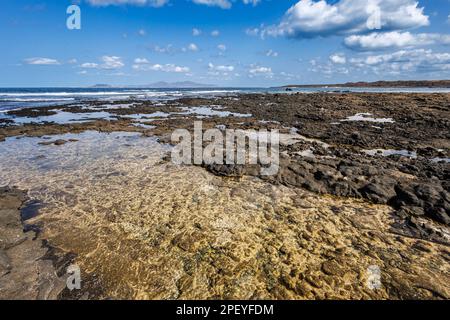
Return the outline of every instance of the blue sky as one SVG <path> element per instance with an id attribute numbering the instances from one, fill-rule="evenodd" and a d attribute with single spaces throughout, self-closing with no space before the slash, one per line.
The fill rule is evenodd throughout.
<path id="1" fill-rule="evenodd" d="M 0 36 L 2 43 L 0 54 L 0 87 L 43 86 L 87 86 L 99 83 L 115 85 L 142 85 L 160 81 L 192 81 L 223 86 L 270 86 L 297 83 L 339 83 L 349 81 L 362 81 L 409 79 L 450 79 L 450 0 L 199 0 L 113 0 L 51 1 L 9 0 L 2 2 L 0 13 Z M 70 30 L 66 28 L 67 8 L 76 3 L 81 9 L 81 30 Z"/>

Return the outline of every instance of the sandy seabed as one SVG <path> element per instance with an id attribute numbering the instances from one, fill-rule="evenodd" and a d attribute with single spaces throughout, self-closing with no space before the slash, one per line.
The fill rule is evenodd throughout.
<path id="1" fill-rule="evenodd" d="M 0 146 L 0 185 L 16 186 L 22 190 L 28 190 L 28 197 L 42 204 L 38 216 L 26 222 L 43 226 L 38 239 L 46 239 L 50 245 L 75 256 L 74 263 L 80 266 L 83 276 L 96 275 L 101 294 L 87 298 L 147 299 L 303 299 L 450 298 L 449 250 L 445 245 L 399 235 L 391 229 L 394 219 L 391 206 L 373 205 L 363 201 L 314 194 L 302 189 L 273 184 L 254 177 L 229 178 L 216 176 L 200 167 L 178 166 L 164 160 L 170 148 L 138 133 L 103 133 L 88 131 L 80 134 L 69 134 L 50 137 L 73 141 L 60 146 L 38 144 L 46 138 L 8 138 Z M 375 287 L 371 284 L 374 268 L 380 270 L 381 283 Z"/>

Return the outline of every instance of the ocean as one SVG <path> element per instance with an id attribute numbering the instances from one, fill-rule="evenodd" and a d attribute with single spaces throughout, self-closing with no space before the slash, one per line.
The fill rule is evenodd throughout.
<path id="1" fill-rule="evenodd" d="M 287 91 L 283 88 L 182 88 L 176 89 L 172 88 L 168 89 L 131 88 L 0 88 L 0 114 L 14 109 L 31 108 L 36 108 L 42 106 L 46 106 L 79 103 L 86 101 L 98 100 L 102 101 L 135 100 L 146 100 L 161 101 L 181 98 L 186 97 L 208 97 L 242 94 L 249 93 L 284 93 L 301 92 L 305 93 L 324 92 L 429 92 L 450 92 L 450 88 L 359 88 L 325 87 L 314 87 L 310 88 L 295 88 L 291 91 Z"/>

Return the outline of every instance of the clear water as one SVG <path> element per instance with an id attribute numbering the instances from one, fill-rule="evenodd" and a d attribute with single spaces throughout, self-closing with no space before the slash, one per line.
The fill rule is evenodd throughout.
<path id="1" fill-rule="evenodd" d="M 418 252 L 412 245 L 418 240 L 405 238 L 402 242 L 396 241 L 397 235 L 389 232 L 391 207 L 370 205 L 353 199 L 340 199 L 315 195 L 302 190 L 268 183 L 254 178 L 230 179 L 214 176 L 200 167 L 178 166 L 160 160 L 170 151 L 170 147 L 135 133 L 117 132 L 110 134 L 88 131 L 83 133 L 53 136 L 52 139 L 78 139 L 62 146 L 40 145 L 46 138 L 8 138 L 0 144 L 0 186 L 13 185 L 28 191 L 28 197 L 43 204 L 38 216 L 29 221 L 43 224 L 41 236 L 54 246 L 76 254 L 75 262 L 87 274 L 95 273 L 100 278 L 107 297 L 122 299 L 270 299 L 282 298 L 272 286 L 280 287 L 280 277 L 290 274 L 293 282 L 304 283 L 303 276 L 328 284 L 319 288 L 307 287 L 303 295 L 291 290 L 284 297 L 291 299 L 337 297 L 341 299 L 369 298 L 365 284 L 367 267 L 374 265 L 385 266 L 383 272 L 387 278 L 402 277 L 408 287 L 414 287 L 416 277 L 410 278 L 402 275 L 403 270 L 391 266 L 384 261 L 396 261 L 403 256 L 410 257 L 406 271 L 432 283 L 448 283 L 447 261 L 435 243 L 429 253 Z M 326 277 L 331 281 L 325 283 L 322 265 L 335 255 L 339 258 L 340 268 L 346 272 Z M 383 287 L 375 296 L 384 300 L 390 296 Z"/>

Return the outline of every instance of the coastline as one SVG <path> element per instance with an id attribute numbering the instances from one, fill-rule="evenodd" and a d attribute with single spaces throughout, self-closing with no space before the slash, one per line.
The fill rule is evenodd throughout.
<path id="1" fill-rule="evenodd" d="M 156 138 L 162 143 L 169 143 L 172 130 L 182 128 L 192 130 L 192 122 L 201 117 L 205 129 L 220 126 L 236 129 L 278 129 L 296 142 L 282 146 L 281 170 L 277 176 L 267 178 L 261 177 L 250 167 L 210 166 L 195 169 L 213 174 L 209 179 L 218 179 L 225 184 L 234 179 L 253 185 L 255 179 L 261 184 L 314 199 L 331 208 L 336 202 L 336 214 L 342 213 L 342 220 L 335 221 L 342 232 L 353 225 L 350 235 L 356 234 L 360 245 L 377 243 L 379 251 L 372 253 L 362 250 L 352 257 L 376 255 L 384 264 L 408 262 L 419 255 L 421 261 L 429 259 L 435 263 L 449 254 L 449 190 L 448 177 L 450 150 L 448 131 L 450 115 L 450 94 L 371 94 L 367 93 L 323 94 L 254 94 L 209 98 L 184 98 L 163 103 L 157 102 L 129 101 L 109 102 L 91 101 L 82 107 L 71 105 L 45 107 L 31 110 L 24 109 L 8 112 L 14 118 L 43 119 L 54 116 L 61 111 L 74 114 L 95 114 L 90 120 L 76 123 L 69 121 L 61 124 L 39 123 L 15 126 L 7 121 L 0 122 L 0 141 L 34 137 L 33 144 L 54 150 L 79 143 L 79 137 L 59 141 L 52 135 L 77 134 L 88 131 L 95 131 L 103 133 L 128 132 L 143 135 L 143 139 Z M 329 289 L 334 288 L 336 262 L 351 269 L 355 266 L 337 255 L 308 249 L 308 243 L 318 245 L 324 239 L 317 236 L 321 230 L 302 230 L 300 212 L 291 214 L 275 212 L 273 216 L 257 222 L 263 226 L 273 224 L 276 217 L 292 221 L 285 226 L 276 224 L 281 233 L 292 232 L 289 225 L 293 223 L 304 236 L 303 248 L 297 244 L 284 247 L 277 244 L 277 252 L 293 257 L 305 250 L 311 255 L 301 256 L 313 262 L 317 269 L 298 274 L 284 274 L 279 267 L 290 266 L 289 262 L 278 261 L 269 267 L 278 270 L 254 286 L 274 281 L 273 291 L 264 289 L 252 298 L 332 298 Z M 389 279 L 382 279 L 386 290 L 360 293 L 359 288 L 348 287 L 341 297 L 380 298 L 449 298 L 448 281 L 444 281 L 447 270 L 434 269 L 433 265 L 427 264 L 411 278 L 393 276 L 404 267 L 396 266 L 389 270 Z M 202 242 L 203 233 L 209 230 L 201 230 L 176 237 L 167 243 L 169 249 L 175 247 L 194 255 L 198 252 L 196 236 Z M 363 213 L 360 220 L 346 213 L 346 208 L 354 206 L 377 211 L 372 215 Z M 193 288 L 199 293 L 191 276 L 180 278 L 184 289 Z M 245 298 L 248 293 L 243 289 L 230 296 L 222 293 L 218 298 Z M 383 150 L 407 151 L 412 152 L 383 157 Z M 374 224 L 380 220 L 369 221 L 374 216 L 383 221 L 383 229 L 377 233 Z M 97 112 L 106 112 L 112 116 L 108 121 L 94 117 Z M 306 278 L 307 285 L 297 286 L 297 280 Z M 340 239 L 338 234 L 330 233 L 329 241 Z M 326 211 L 318 216 L 326 221 L 330 211 Z M 398 253 L 405 250 L 410 256 L 398 258 Z M 343 247 L 355 251 L 355 244 L 349 243 Z M 409 290 L 410 286 L 422 289 L 415 293 Z M 367 235 L 364 230 L 368 226 L 373 235 Z M 292 208 L 300 208 L 306 204 L 300 202 Z M 262 241 L 269 241 L 270 237 L 264 233 Z M 394 253 L 387 250 L 389 246 L 395 248 Z M 428 280 L 424 275 L 428 273 L 433 275 Z M 380 150 L 368 155 L 370 150 Z"/>

